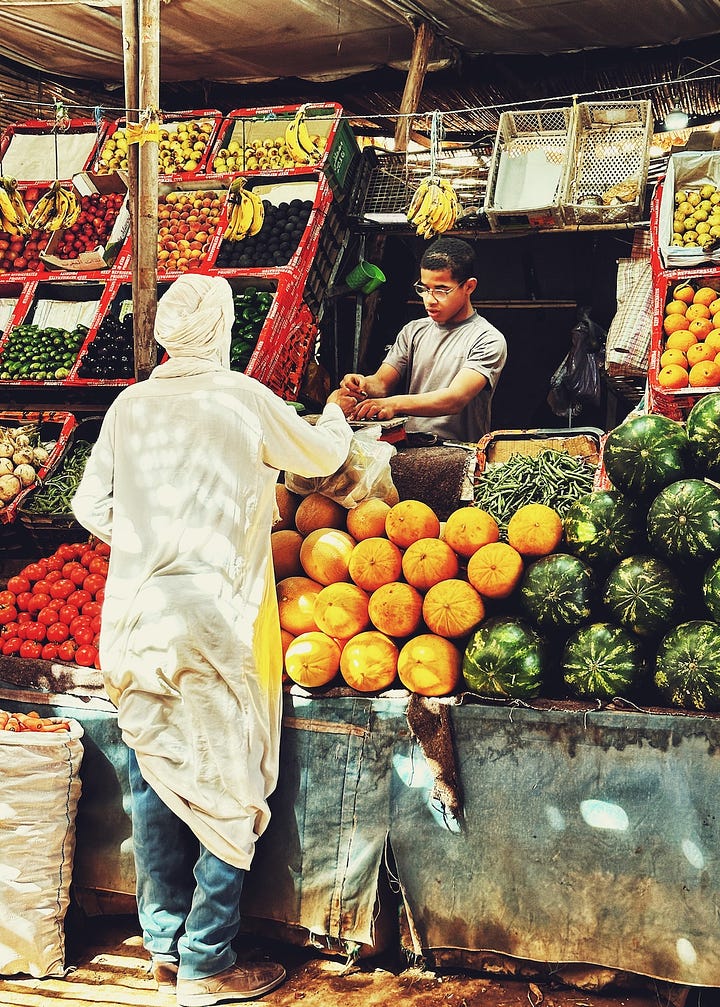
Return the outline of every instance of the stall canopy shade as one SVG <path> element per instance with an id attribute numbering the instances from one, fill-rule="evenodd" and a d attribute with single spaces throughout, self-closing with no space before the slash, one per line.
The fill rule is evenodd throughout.
<path id="1" fill-rule="evenodd" d="M 167 82 L 204 80 L 252 83 L 293 76 L 322 82 L 385 66 L 404 67 L 411 54 L 413 24 L 426 20 L 435 31 L 438 60 L 454 54 L 551 54 L 598 48 L 656 46 L 713 35 L 720 29 L 720 0 L 637 0 L 630 6 L 626 0 L 426 0 L 425 4 L 406 0 L 166 0 L 160 4 L 161 36 L 161 78 Z M 90 4 L 68 0 L 0 0 L 0 56 L 51 75 L 99 80 L 109 84 L 123 81 L 122 12 L 120 0 L 96 0 Z"/>

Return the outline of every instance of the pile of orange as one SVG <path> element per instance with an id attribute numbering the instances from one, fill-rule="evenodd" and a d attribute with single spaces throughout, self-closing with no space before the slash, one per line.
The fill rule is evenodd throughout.
<path id="1" fill-rule="evenodd" d="M 720 291 L 707 284 L 696 287 L 689 281 L 683 281 L 674 286 L 666 303 L 663 324 L 665 339 L 657 380 L 661 387 L 671 389 L 691 387 L 703 388 L 720 386 Z"/>
<path id="2" fill-rule="evenodd" d="M 535 503 L 519 508 L 509 523 L 507 542 L 501 542 L 498 525 L 492 516 L 476 506 L 460 506 L 443 525 L 432 508 L 420 500 L 403 500 L 394 505 L 372 498 L 347 511 L 317 492 L 300 499 L 278 485 L 276 494 L 280 516 L 271 538 L 286 676 L 308 689 L 328 684 L 339 676 L 342 683 L 362 692 L 385 690 L 397 681 L 411 692 L 433 696 L 451 694 L 460 684 L 463 651 L 470 635 L 485 618 L 487 600 L 507 598 L 519 584 L 527 561 L 554 551 L 562 535 L 562 522 L 554 509 Z"/>

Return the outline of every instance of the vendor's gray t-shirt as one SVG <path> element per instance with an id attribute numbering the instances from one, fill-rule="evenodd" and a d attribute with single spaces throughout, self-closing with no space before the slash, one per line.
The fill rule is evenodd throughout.
<path id="1" fill-rule="evenodd" d="M 447 387 L 463 367 L 475 370 L 487 378 L 487 386 L 457 415 L 429 417 L 407 417 L 406 428 L 409 432 L 434 433 L 439 439 L 473 443 L 490 430 L 491 401 L 507 356 L 506 340 L 502 333 L 474 311 L 468 318 L 452 326 L 439 325 L 428 317 L 409 322 L 402 328 L 384 360 L 404 377 L 407 393 L 416 394 Z"/>

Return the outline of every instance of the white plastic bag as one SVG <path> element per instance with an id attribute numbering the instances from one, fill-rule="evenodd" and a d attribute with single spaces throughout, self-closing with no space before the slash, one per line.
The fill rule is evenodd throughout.
<path id="1" fill-rule="evenodd" d="M 79 770 L 83 755 L 81 725 L 71 719 L 69 731 L 45 734 L 28 731 L 17 733 L 0 731 L 0 975 L 23 973 L 38 978 L 65 973 L 64 917 L 67 911 L 75 845 L 75 817 L 81 789 Z"/>
<path id="2" fill-rule="evenodd" d="M 318 491 L 350 510 L 365 499 L 378 498 L 394 504 L 397 500 L 397 492 L 393 482 L 390 461 L 397 451 L 394 445 L 379 439 L 382 432 L 381 424 L 373 424 L 356 431 L 353 435 L 346 460 L 335 473 L 325 477 L 307 478 L 290 473 L 285 473 L 285 484 L 288 490 L 302 496 Z"/>

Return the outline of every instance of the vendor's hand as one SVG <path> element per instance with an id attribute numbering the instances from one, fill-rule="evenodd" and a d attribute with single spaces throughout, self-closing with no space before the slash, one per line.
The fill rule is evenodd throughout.
<path id="1" fill-rule="evenodd" d="M 340 388 L 348 394 L 359 400 L 366 397 L 365 385 L 367 381 L 363 375 L 355 373 L 348 373 L 342 379 L 340 383 Z"/>
<path id="2" fill-rule="evenodd" d="M 342 387 L 333 391 L 327 399 L 327 403 L 333 403 L 339 406 L 346 418 L 352 415 L 357 405 L 357 399 L 354 395 L 347 394 Z"/>
<path id="3" fill-rule="evenodd" d="M 355 420 L 363 420 L 367 421 L 378 420 L 390 420 L 398 413 L 391 399 L 387 398 L 370 398 L 358 402 L 352 417 Z"/>

